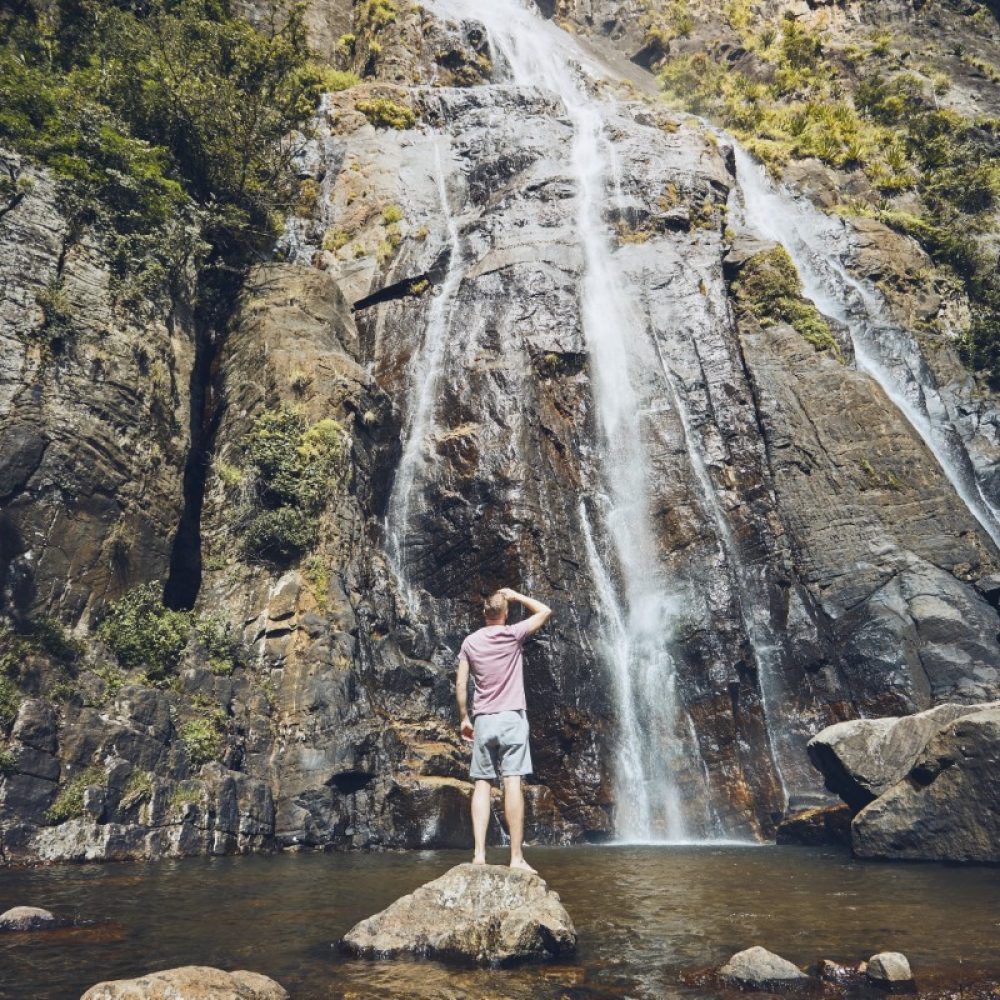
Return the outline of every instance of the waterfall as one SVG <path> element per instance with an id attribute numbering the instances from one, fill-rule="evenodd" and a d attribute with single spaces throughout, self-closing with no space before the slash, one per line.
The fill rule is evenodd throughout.
<path id="1" fill-rule="evenodd" d="M 449 205 L 441 146 L 438 142 L 434 148 L 435 171 L 441 216 L 446 222 L 448 239 L 448 265 L 445 279 L 433 299 L 421 348 L 412 355 L 408 369 L 409 389 L 403 448 L 388 504 L 385 531 L 389 558 L 411 606 L 414 599 L 407 572 L 406 539 L 410 524 L 413 493 L 418 474 L 430 458 L 431 440 L 435 425 L 435 407 L 454 300 L 462 281 L 464 266 L 459 227 Z"/>
<path id="2" fill-rule="evenodd" d="M 965 446 L 948 413 L 933 376 L 911 334 L 893 321 L 878 290 L 850 274 L 844 264 L 853 250 L 849 228 L 843 220 L 823 214 L 804 197 L 797 197 L 769 180 L 763 167 L 728 136 L 724 137 L 734 146 L 744 226 L 762 237 L 782 244 L 791 256 L 801 276 L 805 295 L 826 315 L 844 325 L 850 332 L 858 368 L 874 379 L 928 447 L 962 501 L 992 539 L 1000 547 L 1000 513 L 987 496 Z"/>
<path id="3" fill-rule="evenodd" d="M 620 839 L 632 841 L 681 840 L 689 836 L 688 821 L 674 776 L 686 766 L 705 781 L 696 741 L 690 740 L 690 720 L 684 719 L 677 693 L 676 667 L 669 647 L 680 604 L 657 559 L 650 512 L 650 471 L 641 434 L 642 405 L 634 385 L 637 352 L 645 350 L 644 365 L 652 361 L 649 332 L 630 304 L 640 297 L 614 263 L 610 228 L 603 218 L 617 174 L 603 106 L 587 91 L 586 78 L 575 66 L 584 59 L 568 36 L 514 0 L 492 0 L 488 5 L 466 0 L 439 0 L 433 5 L 451 19 L 469 18 L 483 24 L 514 85 L 550 93 L 559 100 L 573 129 L 572 155 L 567 167 L 576 189 L 576 227 L 584 262 L 580 294 L 580 318 L 589 357 L 598 417 L 602 489 L 580 512 L 590 571 L 600 604 L 601 632 L 598 647 L 611 672 L 620 732 L 615 763 L 616 827 Z M 710 826 L 709 818 L 698 816 L 700 829 Z M 599 533 L 590 521 L 599 517 Z"/>

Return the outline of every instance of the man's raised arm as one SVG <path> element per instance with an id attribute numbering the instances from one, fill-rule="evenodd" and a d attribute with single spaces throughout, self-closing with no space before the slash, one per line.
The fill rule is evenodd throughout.
<path id="1" fill-rule="evenodd" d="M 508 601 L 517 601 L 531 613 L 531 617 L 526 620 L 527 634 L 533 634 L 543 627 L 551 616 L 552 611 L 547 605 L 530 597 L 521 594 L 509 588 L 504 588 L 500 591 Z"/>

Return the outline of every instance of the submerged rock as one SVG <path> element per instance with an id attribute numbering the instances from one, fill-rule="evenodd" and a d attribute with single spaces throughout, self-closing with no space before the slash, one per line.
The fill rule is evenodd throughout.
<path id="1" fill-rule="evenodd" d="M 781 845 L 815 846 L 829 844 L 850 844 L 851 812 L 845 804 L 837 805 L 811 807 L 788 815 L 780 824 L 776 832 L 776 842 Z"/>
<path id="2" fill-rule="evenodd" d="M 899 987 L 913 984 L 913 978 L 909 962 L 904 954 L 896 952 L 884 952 L 875 955 L 868 960 L 866 974 L 869 980 L 878 985 Z"/>
<path id="3" fill-rule="evenodd" d="M 799 985 L 808 981 L 809 977 L 792 963 L 760 946 L 755 946 L 733 955 L 725 965 L 720 968 L 718 974 L 724 980 L 746 989 L 763 990 Z"/>
<path id="4" fill-rule="evenodd" d="M 995 779 L 1000 770 L 1000 708 L 993 708 L 957 719 L 930 740 L 906 777 L 859 813 L 852 824 L 852 847 L 859 857 L 1000 863 L 1000 783 Z"/>
<path id="5" fill-rule="evenodd" d="M 352 928 L 340 943 L 343 951 L 368 958 L 390 958 L 406 954 L 445 959 L 470 960 L 479 964 L 508 964 L 523 960 L 561 957 L 574 952 L 578 935 L 559 898 L 538 875 L 499 866 L 462 864 Z"/>
<path id="6" fill-rule="evenodd" d="M 263 975 L 245 971 L 226 972 L 211 967 L 187 966 L 149 974 L 135 979 L 104 982 L 91 987 L 80 1000 L 185 1000 L 289 1000 L 289 995 L 278 983 Z"/>
<path id="7" fill-rule="evenodd" d="M 0 931 L 30 931 L 55 928 L 66 923 L 45 909 L 28 906 L 16 906 L 0 914 Z"/>
<path id="8" fill-rule="evenodd" d="M 822 981 L 844 985 L 857 981 L 862 973 L 858 967 L 847 965 L 828 959 L 822 959 L 818 964 L 817 973 Z"/>
<path id="9" fill-rule="evenodd" d="M 931 738 L 956 719 L 981 711 L 986 705 L 945 704 L 924 712 L 900 718 L 862 719 L 839 723 L 826 728 L 808 743 L 808 753 L 814 765 L 823 773 L 827 788 L 838 795 L 856 812 L 862 809 L 906 776 Z M 992 703 L 990 707 L 1000 707 L 1000 703 Z"/>

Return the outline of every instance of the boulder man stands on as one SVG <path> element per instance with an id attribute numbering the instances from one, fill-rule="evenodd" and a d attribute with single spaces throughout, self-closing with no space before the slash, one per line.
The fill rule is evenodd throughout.
<path id="1" fill-rule="evenodd" d="M 510 839 L 510 867 L 533 871 L 522 855 L 524 804 L 521 777 L 532 772 L 523 677 L 522 647 L 526 639 L 540 629 L 551 617 L 551 609 L 544 604 L 504 587 L 485 600 L 484 607 L 486 626 L 466 637 L 460 650 L 456 683 L 456 695 L 461 721 L 461 737 L 473 742 L 470 776 L 476 781 L 471 806 L 475 845 L 473 864 L 485 864 L 485 844 L 490 812 L 491 781 L 499 775 L 503 778 L 504 807 Z M 507 625 L 509 601 L 517 601 L 531 613 L 531 617 L 512 625 Z M 476 723 L 470 721 L 467 700 L 470 666 L 474 682 L 473 716 Z"/>

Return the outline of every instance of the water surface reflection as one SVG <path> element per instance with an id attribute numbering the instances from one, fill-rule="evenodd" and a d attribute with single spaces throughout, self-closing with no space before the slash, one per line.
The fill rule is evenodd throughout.
<path id="1" fill-rule="evenodd" d="M 823 956 L 856 961 L 882 949 L 905 951 L 923 983 L 1000 975 L 1000 870 L 859 863 L 840 852 L 789 848 L 623 847 L 535 849 L 530 857 L 561 896 L 581 932 L 579 954 L 574 964 L 503 971 L 451 970 L 432 963 L 370 963 L 342 958 L 330 945 L 353 924 L 467 857 L 457 852 L 301 855 L 187 860 L 150 865 L 97 865 L 9 871 L 0 874 L 0 910 L 21 903 L 43 906 L 94 924 L 72 930 L 0 938 L 0 999 L 69 1000 L 95 982 L 183 964 L 255 969 L 276 978 L 299 1000 L 326 998 L 551 998 L 699 996 L 710 990 L 684 983 L 692 970 L 717 964 L 737 950 L 759 943 L 804 966 Z"/>

